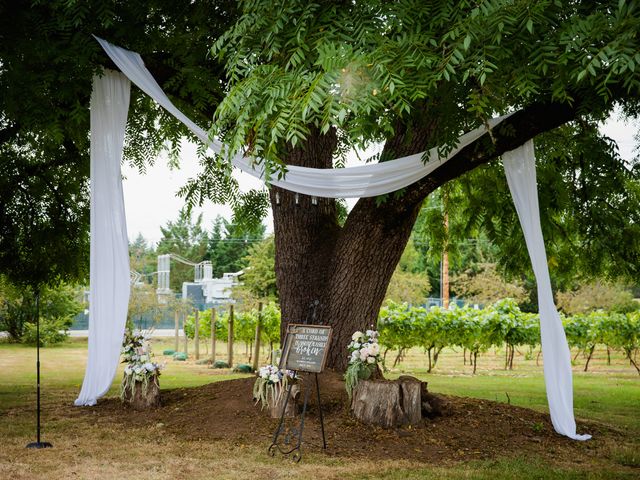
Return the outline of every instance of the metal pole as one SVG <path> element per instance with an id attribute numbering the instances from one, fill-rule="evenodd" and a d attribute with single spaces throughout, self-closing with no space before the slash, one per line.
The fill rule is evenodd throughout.
<path id="1" fill-rule="evenodd" d="M 36 448 L 34 449 L 48 448 L 52 447 L 52 444 L 48 442 L 41 442 L 41 403 L 40 396 L 41 392 L 40 385 L 40 335 L 39 300 L 40 293 L 39 289 L 36 289 L 35 294 L 35 306 L 36 328 L 36 344 L 37 360 L 36 364 L 37 374 L 37 442 L 28 443 L 27 448 Z"/>

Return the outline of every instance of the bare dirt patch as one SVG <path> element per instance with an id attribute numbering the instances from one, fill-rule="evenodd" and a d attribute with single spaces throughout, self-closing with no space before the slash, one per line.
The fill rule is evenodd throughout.
<path id="1" fill-rule="evenodd" d="M 328 444 L 327 455 L 340 458 L 398 459 L 441 465 L 460 461 L 493 459 L 515 456 L 535 456 L 556 465 L 597 464 L 607 457 L 611 445 L 626 442 L 624 433 L 604 424 L 579 422 L 578 431 L 592 434 L 595 438 L 588 442 L 573 441 L 554 433 L 548 415 L 528 409 L 485 400 L 450 396 L 441 396 L 448 404 L 446 415 L 432 419 L 424 419 L 421 425 L 389 430 L 362 424 L 353 419 L 346 408 L 347 400 L 341 376 L 329 372 L 321 375 L 322 400 Z M 204 386 L 163 391 L 162 407 L 144 412 L 135 411 L 114 398 L 102 400 L 94 409 L 75 409 L 60 405 L 56 414 L 85 418 L 93 423 L 108 425 L 113 423 L 135 427 L 157 429 L 158 435 L 170 435 L 183 440 L 224 441 L 233 445 L 250 446 L 267 449 L 277 422 L 252 402 L 253 377 L 208 384 Z M 317 405 L 312 394 L 306 422 L 303 449 L 320 452 L 322 445 Z M 307 386 L 315 387 L 311 376 Z"/>

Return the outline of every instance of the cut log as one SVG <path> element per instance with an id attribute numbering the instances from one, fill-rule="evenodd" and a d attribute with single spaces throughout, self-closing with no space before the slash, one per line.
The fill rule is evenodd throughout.
<path id="1" fill-rule="evenodd" d="M 300 393 L 300 386 L 297 384 L 293 384 L 291 390 L 289 400 L 287 403 L 285 414 L 284 413 L 285 418 L 292 418 L 296 416 L 298 412 L 298 397 Z M 270 402 L 269 411 L 271 418 L 280 418 L 286 399 L 286 391 Z"/>
<path id="2" fill-rule="evenodd" d="M 410 424 L 415 425 L 421 423 L 422 413 L 422 402 L 421 402 L 423 383 L 416 379 L 406 378 L 393 381 L 376 381 L 366 380 L 360 381 L 354 390 L 351 408 L 355 417 L 362 422 L 389 428 Z"/>
<path id="3" fill-rule="evenodd" d="M 158 378 L 150 379 L 146 385 L 142 382 L 137 381 L 130 387 L 126 388 L 123 394 L 123 400 L 137 410 L 144 410 L 161 406 L 160 405 L 160 392 Z"/>

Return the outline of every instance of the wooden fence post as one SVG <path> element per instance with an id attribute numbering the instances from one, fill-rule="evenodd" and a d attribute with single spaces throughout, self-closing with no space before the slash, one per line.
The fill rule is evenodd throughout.
<path id="1" fill-rule="evenodd" d="M 186 313 L 182 314 L 183 321 L 182 321 L 184 340 L 184 351 L 185 355 L 188 355 L 188 338 L 186 332 Z"/>
<path id="2" fill-rule="evenodd" d="M 199 355 L 199 310 L 197 309 L 195 310 L 194 329 L 194 334 L 195 356 L 195 360 L 199 360 L 200 356 Z"/>
<path id="3" fill-rule="evenodd" d="M 216 326 L 216 309 L 211 307 L 211 361 L 213 365 L 215 363 L 216 351 L 216 334 L 215 330 Z"/>
<path id="4" fill-rule="evenodd" d="M 261 301 L 258 306 L 258 314 L 256 327 L 255 334 L 254 345 L 253 366 L 252 364 L 253 371 L 257 371 L 259 364 L 260 342 L 261 333 L 262 315 L 262 311 L 263 305 Z"/>
<path id="5" fill-rule="evenodd" d="M 175 352 L 179 352 L 179 312 L 175 310 L 174 314 L 175 326 Z"/>
<path id="6" fill-rule="evenodd" d="M 231 368 L 233 364 L 233 352 L 234 330 L 234 306 L 230 305 L 229 317 L 228 328 L 228 366 Z"/>

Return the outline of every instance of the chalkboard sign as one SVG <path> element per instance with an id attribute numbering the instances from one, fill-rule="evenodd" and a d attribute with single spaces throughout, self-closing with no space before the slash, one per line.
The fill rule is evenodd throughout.
<path id="1" fill-rule="evenodd" d="M 324 368 L 325 362 L 331 339 L 332 327 L 328 326 L 314 325 L 288 324 L 282 356 L 280 363 L 280 368 L 284 369 L 316 373 L 320 373 Z"/>

